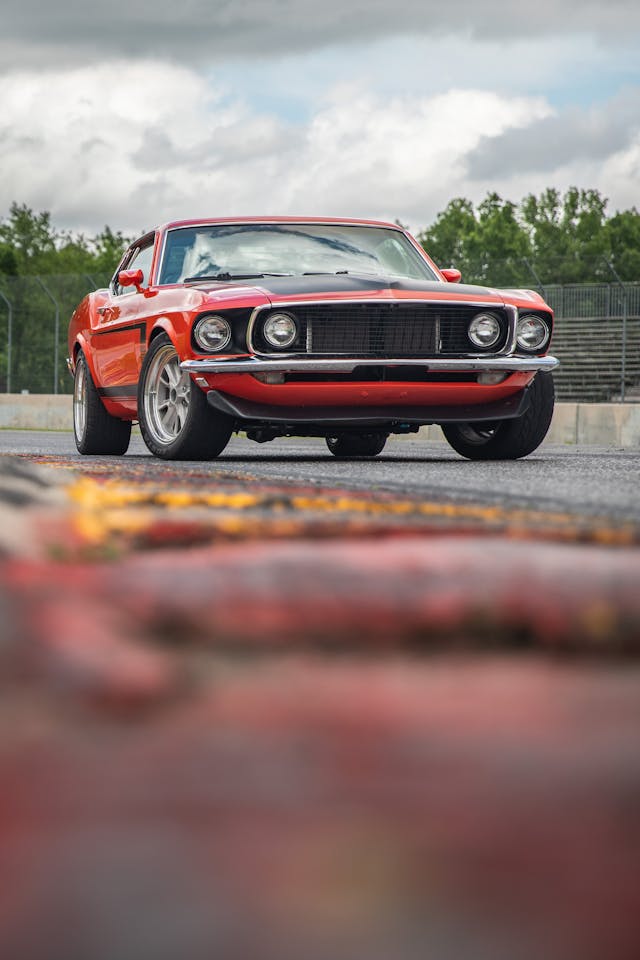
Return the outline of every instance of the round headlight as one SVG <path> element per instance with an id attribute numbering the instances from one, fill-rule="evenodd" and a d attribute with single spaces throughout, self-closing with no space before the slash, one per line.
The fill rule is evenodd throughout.
<path id="1" fill-rule="evenodd" d="M 298 331 L 296 323 L 293 317 L 288 314 L 282 313 L 274 313 L 269 316 L 264 325 L 263 330 L 263 335 L 268 344 L 275 348 L 282 349 L 291 346 L 297 337 Z"/>
<path id="2" fill-rule="evenodd" d="M 501 327 L 499 319 L 494 315 L 490 313 L 480 313 L 474 317 L 469 326 L 468 333 L 469 338 L 474 345 L 478 347 L 485 348 L 491 347 L 499 340 L 501 332 Z"/>
<path id="3" fill-rule="evenodd" d="M 232 333 L 229 322 L 223 317 L 216 315 L 209 315 L 201 319 L 196 325 L 194 329 L 194 337 L 198 345 L 206 352 L 219 352 L 228 346 L 231 340 Z"/>
<path id="4" fill-rule="evenodd" d="M 549 340 L 550 332 L 548 325 L 541 317 L 534 315 L 527 315 L 520 318 L 517 325 L 517 343 L 520 348 L 527 351 L 537 351 L 543 348 Z"/>

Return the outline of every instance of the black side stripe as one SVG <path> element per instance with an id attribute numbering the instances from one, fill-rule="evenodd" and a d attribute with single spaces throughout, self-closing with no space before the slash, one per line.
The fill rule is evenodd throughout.
<path id="1" fill-rule="evenodd" d="M 92 336 L 95 337 L 104 336 L 117 333 L 138 330 L 139 334 L 140 342 L 143 343 L 146 341 L 146 322 L 137 322 L 129 324 L 115 327 L 110 327 L 94 330 L 92 332 Z"/>
<path id="2" fill-rule="evenodd" d="M 100 396 L 111 398 L 129 398 L 137 396 L 137 384 L 129 385 L 97 388 L 97 391 Z"/>

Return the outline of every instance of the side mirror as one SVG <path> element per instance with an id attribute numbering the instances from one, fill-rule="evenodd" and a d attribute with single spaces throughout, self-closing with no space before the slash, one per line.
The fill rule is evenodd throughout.
<path id="1" fill-rule="evenodd" d="M 131 286 L 135 286 L 138 293 L 142 292 L 142 285 L 144 278 L 143 270 L 139 269 L 123 270 L 118 273 L 118 284 L 123 287 Z"/>
<path id="2" fill-rule="evenodd" d="M 456 283 L 460 282 L 461 278 L 461 272 L 454 268 L 447 268 L 440 271 L 444 277 L 446 281 L 452 283 Z"/>

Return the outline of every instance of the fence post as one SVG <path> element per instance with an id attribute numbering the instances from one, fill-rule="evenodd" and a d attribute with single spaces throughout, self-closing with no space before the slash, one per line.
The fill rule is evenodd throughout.
<path id="1" fill-rule="evenodd" d="M 55 309 L 54 340 L 54 376 L 53 391 L 56 396 L 58 392 L 59 374 L 58 368 L 59 352 L 59 335 L 60 311 L 58 302 L 40 277 L 36 276 L 35 278 L 38 282 L 49 298 L 53 302 Z"/>
<path id="2" fill-rule="evenodd" d="M 534 278 L 537 285 L 540 289 L 543 296 L 546 301 L 547 295 L 545 287 L 533 266 L 527 258 L 522 258 L 523 262 Z"/>
<path id="3" fill-rule="evenodd" d="M 6 393 L 11 393 L 11 374 L 12 352 L 12 325 L 13 311 L 12 304 L 2 291 L 0 291 L 0 297 L 7 306 L 8 314 L 7 343 L 7 384 Z"/>
<path id="4" fill-rule="evenodd" d="M 624 403 L 626 398 L 626 364 L 627 342 L 628 299 L 626 287 L 612 264 L 606 257 L 602 256 L 602 259 L 610 271 L 614 278 L 617 285 L 621 288 L 622 292 L 623 315 L 622 318 L 622 342 L 621 365 L 621 388 L 620 392 L 621 398 L 621 402 Z"/>

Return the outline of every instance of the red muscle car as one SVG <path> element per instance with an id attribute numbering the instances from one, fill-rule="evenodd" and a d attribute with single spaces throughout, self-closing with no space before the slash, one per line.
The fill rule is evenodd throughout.
<path id="1" fill-rule="evenodd" d="M 282 436 L 321 436 L 335 457 L 376 456 L 390 435 L 414 432 L 423 424 L 440 424 L 451 447 L 471 459 L 514 459 L 530 454 L 548 431 L 554 404 L 553 370 L 558 361 L 547 353 L 553 328 L 553 312 L 536 292 L 461 285 L 458 270 L 438 268 L 412 236 L 395 224 L 370 221 L 299 218 L 236 218 L 171 222 L 148 233 L 129 246 L 108 288 L 89 293 L 74 312 L 69 325 L 69 366 L 74 379 L 74 432 L 79 453 L 121 455 L 128 449 L 132 423 L 138 421 L 146 445 L 154 455 L 167 459 L 210 459 L 221 453 L 235 430 L 261 443 Z"/>

